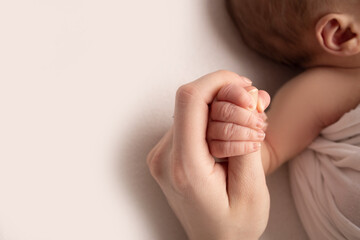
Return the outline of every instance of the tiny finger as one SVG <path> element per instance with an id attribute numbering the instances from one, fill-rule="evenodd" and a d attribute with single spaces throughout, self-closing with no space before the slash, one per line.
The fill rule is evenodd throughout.
<path id="1" fill-rule="evenodd" d="M 242 126 L 232 123 L 221 122 L 211 121 L 208 126 L 207 138 L 211 140 L 235 141 L 263 141 L 265 137 L 265 133 L 261 130 L 256 130 Z"/>
<path id="2" fill-rule="evenodd" d="M 217 121 L 233 123 L 255 129 L 261 129 L 265 126 L 265 122 L 262 117 L 262 116 L 255 112 L 239 107 L 236 105 L 228 102 L 220 101 L 215 101 L 211 106 L 210 114 L 210 118 L 215 121 Z"/>
<path id="3" fill-rule="evenodd" d="M 258 151 L 261 147 L 261 143 L 259 142 L 255 142 L 233 141 L 225 141 L 213 140 L 209 142 L 209 148 L 210 152 L 214 157 L 221 158 L 231 157 L 235 156 L 244 155 Z"/>
<path id="4" fill-rule="evenodd" d="M 246 108 L 252 110 L 256 108 L 257 103 L 253 98 L 251 94 L 241 85 L 234 83 L 228 85 L 221 88 L 217 96 L 216 97 L 217 100 L 222 101 L 226 101 L 234 104 L 240 107 Z"/>

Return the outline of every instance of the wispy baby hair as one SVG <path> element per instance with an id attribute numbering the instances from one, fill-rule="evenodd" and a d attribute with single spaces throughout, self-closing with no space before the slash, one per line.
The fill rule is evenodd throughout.
<path id="1" fill-rule="evenodd" d="M 317 20 L 321 14 L 324 14 L 333 0 L 226 0 L 227 9 L 239 30 L 245 44 L 256 51 L 270 58 L 283 63 L 291 65 L 301 65 L 311 60 L 313 54 L 312 49 L 307 42 L 308 33 L 314 29 Z"/>

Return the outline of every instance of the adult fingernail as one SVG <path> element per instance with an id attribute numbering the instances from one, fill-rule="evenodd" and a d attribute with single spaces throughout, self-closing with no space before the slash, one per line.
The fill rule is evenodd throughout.
<path id="1" fill-rule="evenodd" d="M 265 109 L 263 108 L 265 108 L 264 103 L 260 100 L 262 99 L 259 99 L 257 105 L 257 111 L 260 113 L 264 112 Z"/>
<path id="2" fill-rule="evenodd" d="M 249 91 L 248 92 L 253 95 L 255 92 L 257 98 L 257 95 L 258 89 L 254 87 L 251 87 L 253 88 Z"/>
<path id="3" fill-rule="evenodd" d="M 244 81 L 250 84 L 252 84 L 252 81 L 249 79 L 245 77 L 243 77 Z"/>

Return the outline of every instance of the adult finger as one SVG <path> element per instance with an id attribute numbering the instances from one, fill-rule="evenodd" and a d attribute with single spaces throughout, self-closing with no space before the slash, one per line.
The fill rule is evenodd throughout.
<path id="1" fill-rule="evenodd" d="M 246 206 L 248 208 L 254 207 L 259 208 L 263 208 L 263 211 L 269 211 L 268 200 L 269 196 L 264 172 L 261 159 L 261 151 L 256 151 L 256 152 L 241 156 L 230 157 L 228 163 L 228 192 L 230 204 L 231 207 L 242 207 Z"/>
<path id="2" fill-rule="evenodd" d="M 266 91 L 260 90 L 259 89 L 258 94 L 257 111 L 260 113 L 264 112 L 269 105 L 271 100 L 270 96 Z"/>
<path id="3" fill-rule="evenodd" d="M 255 110 L 257 103 L 257 97 L 253 96 L 254 90 L 258 91 L 255 87 L 251 86 L 245 86 L 241 84 L 235 82 L 226 86 L 221 89 L 216 97 L 217 101 L 226 101 L 234 104 L 240 107 L 246 108 L 250 110 Z"/>
<path id="4" fill-rule="evenodd" d="M 236 83 L 244 87 L 252 84 L 244 78 L 234 73 L 226 71 L 219 71 L 205 76 L 195 81 L 185 85 L 179 88 L 176 95 L 174 122 L 174 147 L 175 161 L 181 161 L 181 165 L 190 171 L 197 171 L 206 167 L 207 166 L 213 168 L 214 164 L 214 160 L 210 156 L 206 140 L 206 132 L 208 120 L 208 106 L 213 100 L 221 88 L 227 85 Z"/>

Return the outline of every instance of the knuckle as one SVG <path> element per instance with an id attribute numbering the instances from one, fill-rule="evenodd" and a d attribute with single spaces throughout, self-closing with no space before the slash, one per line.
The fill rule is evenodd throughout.
<path id="1" fill-rule="evenodd" d="M 248 110 L 248 113 L 245 117 L 245 125 L 247 126 L 251 126 L 254 124 L 252 124 L 254 121 L 254 115 L 250 112 Z"/>
<path id="2" fill-rule="evenodd" d="M 153 149 L 148 155 L 146 161 L 151 174 L 155 179 L 159 178 L 162 174 L 161 167 L 161 156 L 160 151 L 156 150 L 158 149 Z"/>
<path id="3" fill-rule="evenodd" d="M 245 140 L 249 140 L 252 139 L 253 135 L 252 130 L 249 128 L 245 128 L 244 131 L 245 137 L 244 135 L 245 139 Z"/>
<path id="4" fill-rule="evenodd" d="M 226 125 L 225 123 L 223 134 L 224 132 L 224 136 L 226 139 L 230 139 L 235 135 L 236 131 L 236 127 L 235 124 L 231 123 L 227 123 Z"/>
<path id="5" fill-rule="evenodd" d="M 252 97 L 249 93 L 246 93 L 242 95 L 241 96 L 242 99 L 241 100 L 243 106 L 246 107 L 250 105 L 252 102 L 253 104 L 254 99 Z"/>
<path id="6" fill-rule="evenodd" d="M 228 121 L 232 118 L 231 117 L 234 113 L 234 107 L 230 104 L 226 103 L 228 104 L 223 104 L 223 105 L 220 110 L 220 115 L 224 121 Z"/>
<path id="7" fill-rule="evenodd" d="M 219 90 L 219 95 L 222 95 L 222 99 L 223 98 L 228 100 L 233 87 L 232 84 L 229 84 L 221 88 L 220 92 Z"/>
<path id="8" fill-rule="evenodd" d="M 198 91 L 196 87 L 192 84 L 185 84 L 178 88 L 177 92 L 176 93 L 176 101 L 179 102 L 186 103 L 190 101 L 193 97 L 197 95 Z"/>
<path id="9" fill-rule="evenodd" d="M 221 69 L 217 71 L 213 74 L 216 74 L 220 76 L 227 76 L 232 77 L 237 76 L 237 74 L 228 70 L 222 69 Z"/>

